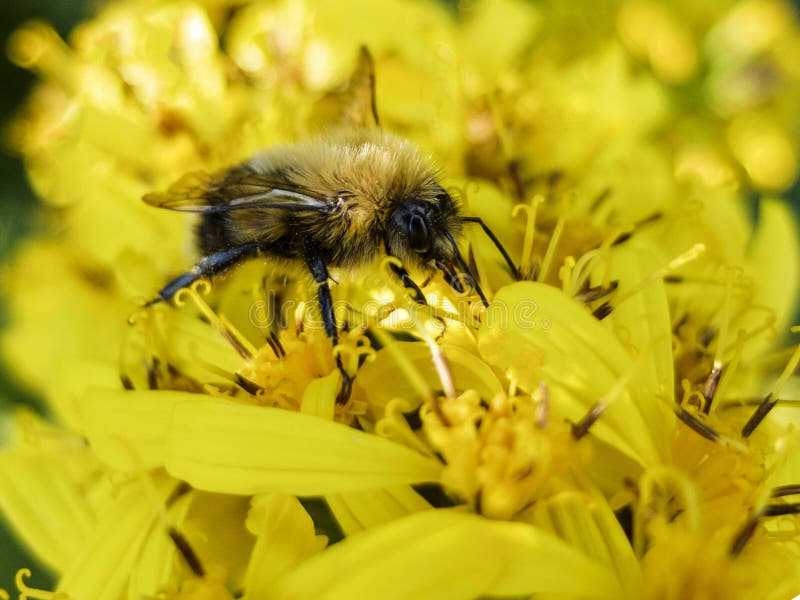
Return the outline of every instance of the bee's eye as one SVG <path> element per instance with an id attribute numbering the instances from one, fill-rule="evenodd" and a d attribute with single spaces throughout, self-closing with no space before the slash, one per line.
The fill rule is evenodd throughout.
<path id="1" fill-rule="evenodd" d="M 424 253 L 429 251 L 431 246 L 431 241 L 428 229 L 425 222 L 424 218 L 418 214 L 413 212 L 408 222 L 408 238 L 411 249 L 419 253 Z"/>

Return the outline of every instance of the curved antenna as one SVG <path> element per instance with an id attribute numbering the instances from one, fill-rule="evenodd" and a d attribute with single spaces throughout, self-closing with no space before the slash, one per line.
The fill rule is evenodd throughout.
<path id="1" fill-rule="evenodd" d="M 510 269 L 513 276 L 517 279 L 519 279 L 519 270 L 516 266 L 508 253 L 499 240 L 491 230 L 483 221 L 480 217 L 461 217 L 461 222 L 477 223 L 493 243 L 500 253 Z"/>

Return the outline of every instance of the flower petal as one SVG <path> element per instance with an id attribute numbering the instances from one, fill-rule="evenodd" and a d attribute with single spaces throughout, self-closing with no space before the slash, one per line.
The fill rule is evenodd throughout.
<path id="1" fill-rule="evenodd" d="M 65 452 L 60 461 L 55 457 L 22 450 L 9 450 L 0 454 L 0 509 L 21 537 L 44 563 L 57 571 L 65 568 L 74 554 L 94 528 L 95 516 L 82 489 L 62 460 L 82 460 L 74 453 Z"/>
<path id="2" fill-rule="evenodd" d="M 364 532 L 347 539 L 305 562 L 278 582 L 276 597 L 299 600 L 324 597 L 332 600 L 340 598 L 425 599 L 471 598 L 482 594 L 517 595 L 552 592 L 560 593 L 567 597 L 596 598 L 619 598 L 619 590 L 613 576 L 553 536 L 524 523 L 492 521 L 477 516 L 450 511 L 437 510 L 422 512 Z"/>
<path id="3" fill-rule="evenodd" d="M 380 349 L 374 361 L 367 363 L 359 370 L 356 385 L 363 389 L 368 399 L 370 406 L 382 409 L 394 398 L 403 398 L 409 402 L 411 407 L 415 407 L 424 400 L 408 378 L 401 376 L 402 372 L 388 349 Z M 456 345 L 443 345 L 442 349 L 450 366 L 456 387 L 461 390 L 474 389 L 486 397 L 491 397 L 504 391 L 496 375 L 488 365 L 473 354 Z M 435 388 L 439 386 L 439 378 L 431 357 L 430 349 L 424 342 L 397 342 L 394 349 L 417 370 L 425 381 Z"/>
<path id="4" fill-rule="evenodd" d="M 349 492 L 327 496 L 326 501 L 343 531 L 347 535 L 385 523 L 421 511 L 433 508 L 427 501 L 409 486 L 396 486 L 391 488 Z"/>
<path id="5" fill-rule="evenodd" d="M 776 330 L 782 332 L 797 311 L 798 290 L 800 286 L 800 242 L 798 238 L 797 219 L 787 204 L 776 200 L 767 200 L 760 203 L 759 223 L 751 243 L 747 260 L 748 267 L 753 274 L 758 276 L 757 295 L 753 302 L 774 308 L 776 315 Z M 748 352 L 754 354 L 764 346 L 758 343 L 753 347 L 747 347 Z M 759 315 L 752 319 L 758 324 Z"/>
<path id="6" fill-rule="evenodd" d="M 442 465 L 397 443 L 316 417 L 267 407 L 244 406 L 197 395 L 194 401 L 176 404 L 168 436 L 166 465 L 169 472 L 199 489 L 239 494 L 250 494 L 272 491 L 301 495 L 315 495 L 409 483 L 435 482 L 439 480 Z"/>
<path id="7" fill-rule="evenodd" d="M 84 546 L 75 552 L 56 589 L 67 593 L 73 598 L 118 599 L 124 591 L 143 542 L 152 524 L 157 508 L 151 504 L 142 483 L 133 483 L 126 486 L 122 491 L 102 512 L 102 519 L 93 530 Z M 174 485 L 174 481 L 162 480 L 159 484 L 159 493 L 164 499 Z"/>
<path id="8" fill-rule="evenodd" d="M 322 550 L 326 544 L 326 537 L 315 535 L 314 522 L 296 498 L 277 494 L 265 494 L 253 498 L 247 521 L 247 528 L 258 537 L 249 562 L 244 583 L 248 598 L 266 598 L 273 597 L 271 588 L 276 580 L 306 559 Z"/>
<path id="9" fill-rule="evenodd" d="M 575 492 L 566 492 L 540 502 L 531 510 L 529 522 L 558 537 L 575 550 L 581 552 L 595 563 L 605 565 L 609 572 L 616 572 L 620 585 L 626 591 L 619 597 L 634 599 L 643 597 L 643 586 L 640 568 L 636 557 L 627 538 L 614 514 L 606 501 L 601 497 Z"/>
<path id="10" fill-rule="evenodd" d="M 341 376 L 338 370 L 336 370 L 325 376 L 311 381 L 303 393 L 300 409 L 302 413 L 323 418 L 329 420 L 333 420 L 334 416 L 336 394 L 340 384 Z"/>
<path id="11" fill-rule="evenodd" d="M 112 468 L 124 471 L 133 471 L 163 466 L 167 432 L 174 407 L 181 402 L 193 402 L 199 395 L 190 393 L 160 390 L 135 391 L 113 390 L 95 388 L 88 391 L 80 401 L 79 408 L 83 416 L 83 430 L 98 458 Z"/>
<path id="12" fill-rule="evenodd" d="M 648 431 L 662 458 L 669 456 L 670 433 L 674 420 L 674 415 L 669 409 L 674 400 L 674 376 L 671 323 L 664 283 L 658 280 L 616 306 L 603 323 L 620 338 L 624 339 L 627 347 L 634 355 L 647 354 L 653 358 L 648 357 L 633 379 L 633 387 L 643 392 L 636 395 L 637 407 L 648 427 Z M 627 288 L 644 280 L 661 266 L 655 256 L 645 250 L 623 245 L 614 249 L 611 261 L 610 279 L 621 282 L 617 292 L 624 295 Z"/>
<path id="13" fill-rule="evenodd" d="M 562 403 L 569 419 L 576 422 L 633 367 L 634 361 L 630 354 L 610 332 L 580 304 L 556 288 L 536 282 L 520 282 L 505 287 L 498 291 L 479 330 L 479 346 L 482 356 L 490 363 L 504 370 L 524 389 L 531 391 L 543 380 L 551 387 L 553 401 Z M 592 427 L 592 433 L 643 464 L 652 464 L 660 459 L 638 407 L 649 401 L 640 397 L 655 392 L 627 385 L 624 392 L 610 404 L 601 417 Z"/>

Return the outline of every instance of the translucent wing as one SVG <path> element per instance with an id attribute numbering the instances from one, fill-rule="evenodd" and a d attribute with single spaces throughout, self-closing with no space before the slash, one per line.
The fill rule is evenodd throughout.
<path id="1" fill-rule="evenodd" d="M 194 172 L 183 176 L 165 191 L 146 194 L 143 198 L 144 202 L 152 206 L 177 211 L 207 214 L 259 208 L 269 208 L 312 211 L 331 210 L 335 204 L 335 198 L 326 197 L 270 174 L 254 172 L 246 167 L 240 167 L 214 176 L 204 172 Z"/>
<path id="2" fill-rule="evenodd" d="M 324 95 L 315 105 L 311 119 L 313 123 L 322 128 L 341 127 L 362 127 L 373 128 L 379 126 L 379 122 L 375 99 L 375 83 L 374 62 L 367 48 L 361 46 L 355 67 L 346 85 L 340 89 L 331 91 Z"/>

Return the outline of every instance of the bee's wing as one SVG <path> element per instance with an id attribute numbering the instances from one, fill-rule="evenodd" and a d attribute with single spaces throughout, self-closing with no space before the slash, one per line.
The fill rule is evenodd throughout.
<path id="1" fill-rule="evenodd" d="M 143 198 L 144 202 L 155 207 L 178 211 L 207 214 L 259 208 L 272 208 L 290 210 L 329 210 L 334 206 L 333 199 L 327 198 L 287 181 L 278 179 L 267 174 L 241 170 L 235 170 L 216 176 L 203 172 L 196 172 L 185 175 L 164 192 L 147 193 Z"/>
<path id="2" fill-rule="evenodd" d="M 374 62 L 371 55 L 365 46 L 360 46 L 356 67 L 352 74 L 342 100 L 343 104 L 342 111 L 342 120 L 352 125 L 358 125 L 370 127 L 378 126 L 379 122 L 375 100 L 375 81 Z"/>
<path id="3" fill-rule="evenodd" d="M 371 55 L 365 46 L 361 46 L 355 67 L 347 83 L 343 88 L 329 92 L 316 102 L 311 118 L 312 122 L 323 128 L 344 127 L 344 126 L 373 128 L 378 126 L 379 122 L 375 100 L 375 80 L 374 63 Z"/>

